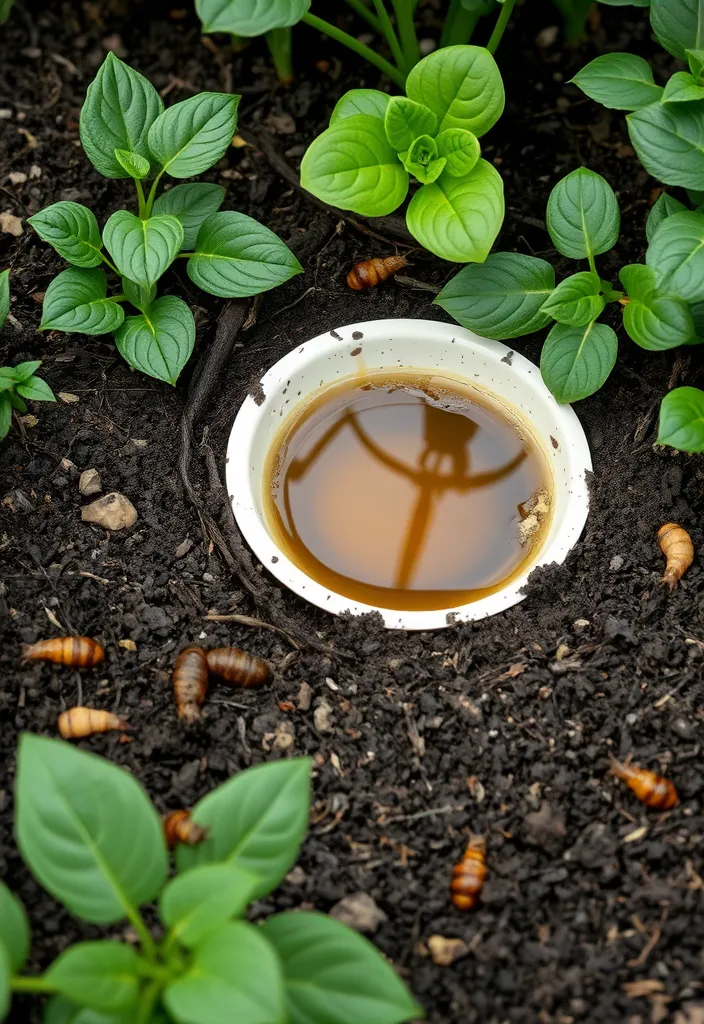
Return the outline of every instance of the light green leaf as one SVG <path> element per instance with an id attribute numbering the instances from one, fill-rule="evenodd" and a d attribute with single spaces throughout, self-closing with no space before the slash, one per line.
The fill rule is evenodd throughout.
<path id="1" fill-rule="evenodd" d="M 10 293 L 9 280 L 10 272 L 9 269 L 0 273 L 0 329 L 4 324 L 10 309 Z"/>
<path id="2" fill-rule="evenodd" d="M 23 905 L 14 895 L 4 883 L 0 882 L 0 947 L 4 948 L 11 974 L 17 974 L 24 965 L 29 955 L 30 947 L 30 934 L 29 923 Z"/>
<path id="3" fill-rule="evenodd" d="M 87 268 L 96 267 L 102 262 L 101 250 L 102 246 L 99 227 L 94 214 L 86 207 L 72 201 L 62 201 L 45 208 L 27 220 L 42 239 L 47 242 L 65 259 L 76 266 Z"/>
<path id="4" fill-rule="evenodd" d="M 437 116 L 426 106 L 405 97 L 393 96 L 389 101 L 386 107 L 385 118 L 385 129 L 387 140 L 397 152 L 408 151 L 413 142 L 421 136 L 434 136 L 437 129 Z"/>
<path id="5" fill-rule="evenodd" d="M 45 1006 L 42 1019 L 43 1024 L 135 1024 L 135 1012 L 133 1007 L 115 1014 L 110 1013 L 106 1014 L 95 1010 L 80 1006 L 63 996 L 59 995 L 51 999 Z M 150 1024 L 156 1024 L 161 1018 L 154 1018 Z"/>
<path id="6" fill-rule="evenodd" d="M 704 49 L 687 49 L 685 52 L 689 68 L 691 73 L 694 78 L 697 85 L 701 85 L 704 75 Z"/>
<path id="7" fill-rule="evenodd" d="M 117 302 L 107 298 L 107 277 L 101 269 L 83 269 L 73 268 L 62 272 L 49 284 L 44 298 L 40 330 L 58 329 L 70 333 L 81 333 L 97 336 L 115 331 L 124 320 L 124 312 Z"/>
<path id="8" fill-rule="evenodd" d="M 605 307 L 605 301 L 600 292 L 600 281 L 593 273 L 584 271 L 573 275 L 562 281 L 543 304 L 540 310 L 560 323 L 581 326 L 587 324 L 596 319 Z"/>
<path id="9" fill-rule="evenodd" d="M 677 72 L 670 77 L 666 85 L 662 102 L 667 103 L 695 102 L 704 99 L 704 87 L 697 84 L 693 76 L 685 72 Z"/>
<path id="10" fill-rule="evenodd" d="M 223 297 L 244 297 L 258 294 L 278 286 L 303 271 L 298 260 L 278 236 L 252 218 L 232 210 L 211 215 L 202 224 L 197 237 L 195 254 L 188 260 L 187 269 L 189 277 L 206 292 Z"/>
<path id="11" fill-rule="evenodd" d="M 616 362 L 618 347 L 617 337 L 612 329 L 604 324 L 594 322 L 585 326 L 572 326 L 556 324 L 549 333 L 542 350 L 540 365 L 543 380 L 559 403 L 566 404 L 586 398 L 595 392 L 604 384 Z"/>
<path id="12" fill-rule="evenodd" d="M 651 0 L 650 15 L 651 26 L 659 42 L 671 54 L 684 60 L 688 49 L 699 49 L 704 47 L 704 7 L 701 0 Z"/>
<path id="13" fill-rule="evenodd" d="M 177 255 L 182 244 L 184 232 L 180 221 L 175 216 L 164 214 L 156 215 L 144 220 L 125 210 L 118 210 L 110 216 L 103 230 L 103 240 L 120 274 L 144 288 L 148 288 L 158 281 Z"/>
<path id="14" fill-rule="evenodd" d="M 127 150 L 150 160 L 147 138 L 150 126 L 163 109 L 163 102 L 149 81 L 110 52 L 101 66 L 93 82 L 89 85 L 80 117 L 80 136 L 83 147 L 91 162 L 102 175 L 111 178 L 125 178 L 130 176 L 115 156 L 115 149 Z"/>
<path id="15" fill-rule="evenodd" d="M 403 162 L 407 171 L 412 174 L 423 184 L 430 184 L 438 179 L 447 164 L 446 159 L 437 157 L 437 147 L 434 139 L 429 134 L 415 138 Z"/>
<path id="16" fill-rule="evenodd" d="M 28 400 L 56 402 L 56 400 L 52 390 L 46 382 L 40 378 L 35 376 L 31 376 L 22 383 L 17 385 L 16 390 L 19 395 Z"/>
<path id="17" fill-rule="evenodd" d="M 704 189 L 704 119 L 699 104 L 654 104 L 628 115 L 627 119 L 629 134 L 639 158 L 649 173 L 664 183 L 694 189 Z"/>
<path id="18" fill-rule="evenodd" d="M 46 975 L 46 979 L 60 994 L 81 1005 L 100 1011 L 109 1012 L 121 1011 L 135 1005 L 137 999 L 140 961 L 134 949 L 126 944 L 113 941 L 81 942 L 69 948 L 54 961 Z"/>
<path id="19" fill-rule="evenodd" d="M 670 446 L 679 450 L 697 453 L 704 451 L 704 391 L 691 387 L 680 387 L 669 392 L 661 403 L 657 444 Z"/>
<path id="20" fill-rule="evenodd" d="M 167 855 L 160 818 L 141 787 L 126 771 L 63 742 L 23 733 L 20 739 L 15 794 L 17 842 L 22 856 L 39 882 L 74 914 L 92 923 L 111 923 L 123 919 L 131 908 L 154 899 L 167 878 Z"/>
<path id="21" fill-rule="evenodd" d="M 150 376 L 174 385 L 192 353 L 195 342 L 195 324 L 192 312 L 184 301 L 174 296 L 165 296 L 148 305 L 141 315 L 128 317 L 115 335 L 115 341 L 119 352 L 131 367 Z"/>
<path id="22" fill-rule="evenodd" d="M 507 340 L 531 333 L 545 327 L 552 319 L 541 311 L 542 304 L 555 288 L 555 274 L 551 265 L 542 259 L 518 253 L 495 253 L 489 255 L 484 263 L 465 267 L 448 282 L 434 301 L 463 326 L 482 336 L 499 340 Z"/>
<path id="23" fill-rule="evenodd" d="M 205 936 L 231 919 L 242 914 L 251 900 L 259 882 L 258 877 L 234 864 L 206 864 L 195 868 L 171 880 L 162 893 L 159 904 L 161 920 L 180 944 L 188 948 L 197 946 Z"/>
<path id="24" fill-rule="evenodd" d="M 222 157 L 231 144 L 237 125 L 237 113 L 240 96 L 226 93 L 203 92 L 166 109 L 154 122 L 150 128 L 148 138 L 150 149 L 163 168 L 170 176 L 178 178 L 194 177 L 211 167 Z"/>
<path id="25" fill-rule="evenodd" d="M 301 184 L 305 189 L 331 205 L 368 216 L 383 216 L 392 212 L 403 202 L 408 191 L 408 175 L 386 137 L 383 123 L 375 116 L 360 114 L 337 121 L 313 141 L 305 153 L 301 166 Z"/>
<path id="26" fill-rule="evenodd" d="M 11 998 L 11 971 L 7 954 L 4 947 L 0 946 L 0 1021 L 5 1020 L 10 1008 Z M 0 438 L 6 435 L 2 433 L 2 418 L 0 413 Z M 0 409 L 2 404 L 1 398 L 5 396 L 0 396 Z"/>
<path id="27" fill-rule="evenodd" d="M 223 32 L 246 37 L 260 36 L 273 29 L 292 26 L 298 23 L 310 7 L 311 0 L 196 0 L 196 10 L 202 23 L 204 32 Z"/>
<path id="28" fill-rule="evenodd" d="M 153 303 L 156 297 L 157 289 L 155 284 L 146 289 L 126 278 L 121 279 L 124 294 L 127 301 L 128 301 L 142 312 Z"/>
<path id="29" fill-rule="evenodd" d="M 275 949 L 283 967 L 287 1018 L 288 1024 L 357 1024 L 364 1021 L 379 1024 L 397 1024 L 424 1016 L 423 1009 L 413 999 L 393 969 L 370 942 L 351 929 L 322 914 L 306 912 L 278 914 L 268 919 L 261 928 L 262 933 Z"/>
<path id="30" fill-rule="evenodd" d="M 671 348 L 691 342 L 695 336 L 695 328 L 691 312 L 684 300 L 657 293 L 657 274 L 650 266 L 632 265 L 621 269 L 619 276 L 628 294 L 630 302 L 623 308 L 624 327 L 630 338 L 642 348 L 657 351 Z"/>
<path id="31" fill-rule="evenodd" d="M 569 174 L 555 186 L 549 197 L 546 218 L 547 227 L 553 242 L 560 253 L 574 259 L 583 259 L 603 253 L 613 248 L 618 239 L 620 227 L 620 215 L 617 199 L 611 187 L 603 177 L 586 168 L 582 167 Z"/>
<path id="32" fill-rule="evenodd" d="M 144 179 L 150 173 L 150 164 L 149 160 L 137 153 L 133 153 L 127 150 L 115 148 L 115 157 L 118 162 L 131 178 L 138 180 Z"/>
<path id="33" fill-rule="evenodd" d="M 440 48 L 424 58 L 411 70 L 406 83 L 407 96 L 429 108 L 437 115 L 439 132 L 452 128 L 463 128 L 480 137 L 494 125 L 503 112 L 505 100 L 502 78 L 493 56 L 483 47 L 464 45 Z"/>
<path id="34" fill-rule="evenodd" d="M 27 406 L 23 399 L 16 394 L 12 390 L 8 390 L 7 396 L 13 409 L 23 415 L 27 413 Z"/>
<path id="35" fill-rule="evenodd" d="M 13 407 L 7 392 L 0 392 L 0 440 L 7 436 L 11 427 Z"/>
<path id="36" fill-rule="evenodd" d="M 42 360 L 32 360 L 22 362 L 11 368 L 12 377 L 19 382 L 25 381 L 34 375 L 36 371 L 41 365 Z M 9 370 L 10 368 L 3 368 Z"/>
<path id="37" fill-rule="evenodd" d="M 658 291 L 681 298 L 689 304 L 704 300 L 704 214 L 688 211 L 674 214 L 661 223 L 655 232 L 646 253 L 646 264 L 656 272 Z"/>
<path id="38" fill-rule="evenodd" d="M 452 128 L 444 131 L 437 136 L 436 141 L 439 156 L 444 157 L 447 162 L 447 173 L 453 177 L 464 177 L 472 171 L 480 158 L 481 150 L 479 142 L 473 133 L 463 129 Z"/>
<path id="39" fill-rule="evenodd" d="M 239 921 L 227 924 L 209 935 L 195 951 L 190 969 L 180 978 L 167 985 L 163 997 L 166 1008 L 177 1024 L 257 1024 L 285 1024 L 283 981 L 281 968 L 274 950 L 262 935 L 262 930 L 250 924 Z"/>
<path id="40" fill-rule="evenodd" d="M 183 249 L 189 250 L 194 248 L 199 228 L 206 218 L 219 210 L 225 195 L 225 189 L 220 185 L 208 183 L 190 183 L 175 186 L 162 194 L 156 201 L 153 208 L 154 214 L 169 214 L 178 218 L 184 229 Z"/>
<path id="41" fill-rule="evenodd" d="M 657 229 L 664 220 L 676 213 L 683 212 L 688 212 L 687 207 L 678 200 L 666 193 L 662 193 L 657 200 L 649 212 L 646 223 L 646 235 L 649 242 L 651 241 Z"/>
<path id="42" fill-rule="evenodd" d="M 368 115 L 383 120 L 385 119 L 386 110 L 391 97 L 387 94 L 373 89 L 353 89 L 344 94 L 337 103 L 330 117 L 330 126 L 344 119 L 360 114 Z"/>
<path id="43" fill-rule="evenodd" d="M 576 85 L 590 98 L 610 109 L 635 110 L 660 101 L 663 96 L 663 89 L 655 84 L 652 71 L 649 65 L 643 58 L 627 53 L 608 53 L 595 58 L 575 75 L 571 82 Z"/>
<path id="44" fill-rule="evenodd" d="M 430 251 L 444 259 L 454 262 L 484 262 L 500 230 L 504 215 L 503 182 L 495 167 L 481 159 L 470 174 L 463 178 L 455 178 L 443 173 L 435 183 L 423 186 L 413 197 L 407 211 L 407 225 L 413 236 Z"/>
<path id="45" fill-rule="evenodd" d="M 205 841 L 194 847 L 179 845 L 176 851 L 177 867 L 181 873 L 194 865 L 212 863 L 233 863 L 258 876 L 260 881 L 255 893 L 255 898 L 270 892 L 281 880 L 294 862 L 308 826 L 310 761 L 306 757 L 263 764 L 239 774 L 203 798 L 192 811 L 192 818 L 209 831 Z"/>

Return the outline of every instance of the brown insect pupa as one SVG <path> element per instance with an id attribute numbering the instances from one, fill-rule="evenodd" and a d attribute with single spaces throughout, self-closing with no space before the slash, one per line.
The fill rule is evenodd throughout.
<path id="1" fill-rule="evenodd" d="M 171 850 L 179 843 L 191 846 L 197 845 L 207 838 L 207 830 L 195 823 L 192 819 L 189 810 L 175 810 L 163 816 L 163 826 L 165 838 L 168 846 Z"/>
<path id="2" fill-rule="evenodd" d="M 229 684 L 246 688 L 256 687 L 264 684 L 270 677 L 270 669 L 268 663 L 264 660 L 235 647 L 214 648 L 206 652 L 207 665 L 210 672 Z"/>
<path id="3" fill-rule="evenodd" d="M 208 666 L 204 649 L 192 645 L 180 652 L 176 660 L 172 676 L 173 689 L 178 715 L 188 722 L 195 722 L 200 718 L 202 705 L 206 697 L 208 686 Z"/>
<path id="4" fill-rule="evenodd" d="M 362 291 L 376 286 L 406 266 L 408 262 L 405 257 L 398 255 L 384 258 L 375 258 L 359 262 L 350 271 L 347 276 L 347 283 L 351 290 Z"/>
<path id="5" fill-rule="evenodd" d="M 79 706 L 70 709 L 60 715 L 58 719 L 58 728 L 61 735 L 64 739 L 80 739 L 98 733 L 129 728 L 126 720 L 115 714 L 108 711 Z"/>
<path id="6" fill-rule="evenodd" d="M 452 904 L 458 909 L 464 911 L 471 910 L 476 904 L 487 875 L 486 856 L 486 841 L 483 836 L 471 835 L 469 841 L 461 861 L 453 868 L 451 886 L 450 884 Z"/>
<path id="7" fill-rule="evenodd" d="M 104 648 L 96 641 L 87 637 L 77 637 L 69 636 L 40 641 L 24 647 L 22 653 L 22 662 L 26 663 L 31 661 L 42 660 L 64 665 L 69 667 L 87 669 L 94 667 L 103 661 L 105 655 Z"/>
<path id="8" fill-rule="evenodd" d="M 677 524 L 667 522 L 658 531 L 658 538 L 660 547 L 666 558 L 666 569 L 661 581 L 672 590 L 692 563 L 694 556 L 694 547 L 690 536 L 687 531 Z"/>
<path id="9" fill-rule="evenodd" d="M 610 773 L 623 780 L 641 802 L 654 809 L 667 810 L 675 806 L 680 800 L 675 786 L 670 780 L 656 773 L 631 763 L 630 756 L 622 763 L 611 755 Z"/>

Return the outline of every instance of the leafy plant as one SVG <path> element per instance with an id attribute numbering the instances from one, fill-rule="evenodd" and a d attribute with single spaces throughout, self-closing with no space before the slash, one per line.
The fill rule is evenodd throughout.
<path id="1" fill-rule="evenodd" d="M 164 174 L 178 180 L 197 176 L 217 162 L 229 148 L 236 127 L 239 95 L 202 92 L 165 110 L 156 89 L 141 75 L 110 52 L 88 89 L 80 120 L 80 134 L 85 153 L 104 177 L 133 179 L 138 199 L 138 215 L 121 209 L 111 215 L 101 233 L 94 214 L 82 204 L 62 200 L 28 219 L 34 230 L 73 266 L 51 281 L 44 299 L 41 329 L 97 335 L 113 332 L 118 350 L 132 367 L 158 379 L 174 384 L 193 351 L 196 325 L 190 307 L 176 296 L 157 297 L 157 282 L 176 259 L 187 258 L 187 273 L 193 282 L 211 294 L 223 297 L 246 297 L 274 288 L 303 270 L 294 255 L 272 231 L 242 213 L 219 210 L 225 193 L 219 184 L 182 183 L 158 195 Z M 116 294 L 108 295 L 108 280 L 103 264 L 121 280 Z M 138 315 L 125 316 L 124 303 L 134 307 Z M 153 180 L 147 194 L 142 182 Z"/>
<path id="2" fill-rule="evenodd" d="M 36 372 L 41 365 L 41 360 L 21 362 L 13 367 L 0 367 L 0 440 L 6 437 L 11 427 L 13 411 L 24 415 L 27 411 L 26 400 L 55 402 L 55 397 L 51 389 L 44 380 L 36 376 Z M 9 269 L 0 273 L 0 330 L 4 324 L 10 310 Z"/>
<path id="3" fill-rule="evenodd" d="M 0 882 L 0 1021 L 8 1015 L 12 992 L 48 995 L 43 1018 L 45 1024 L 272 1024 L 352 1024 L 364 1020 L 394 1024 L 423 1014 L 383 957 L 363 937 L 320 913 L 300 912 L 275 915 L 259 926 L 243 920 L 247 904 L 271 892 L 291 867 L 306 830 L 309 814 L 309 760 L 297 759 L 264 764 L 236 776 L 201 800 L 192 816 L 208 833 L 200 846 L 176 848 L 176 877 L 169 880 L 168 856 L 159 816 L 135 778 L 109 762 L 54 740 L 26 734 L 20 740 L 16 786 L 16 833 L 22 857 L 40 883 L 79 918 L 102 926 L 128 920 L 139 939 L 139 947 L 111 940 L 80 942 L 64 951 L 42 976 L 20 974 L 30 952 L 30 927 L 20 902 Z M 155 938 L 138 908 L 157 899 L 162 936 Z"/>

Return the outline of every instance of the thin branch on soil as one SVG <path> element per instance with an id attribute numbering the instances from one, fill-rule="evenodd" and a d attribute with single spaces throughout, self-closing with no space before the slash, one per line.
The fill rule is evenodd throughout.
<path id="1" fill-rule="evenodd" d="M 263 628 L 284 636 L 297 650 L 301 649 L 300 645 L 291 635 L 281 628 L 256 618 L 235 613 L 227 614 L 222 614 L 210 613 L 204 617 L 207 621 L 222 622 L 235 622 L 255 628 Z"/>
<path id="2" fill-rule="evenodd" d="M 657 944 L 661 937 L 662 931 L 662 927 L 667 917 L 667 908 L 665 908 L 662 913 L 659 924 L 655 926 L 651 935 L 638 957 L 628 961 L 628 966 L 632 968 L 639 968 L 645 963 L 648 957 Z"/>
<path id="3" fill-rule="evenodd" d="M 414 821 L 438 814 L 445 814 L 463 810 L 463 808 L 458 808 L 451 804 L 408 815 L 398 815 L 385 818 L 383 822 L 384 825 L 397 822 Z"/>
<path id="4" fill-rule="evenodd" d="M 410 276 L 397 274 L 394 278 L 395 282 L 417 290 L 426 291 L 437 295 L 441 290 L 440 287 Z"/>

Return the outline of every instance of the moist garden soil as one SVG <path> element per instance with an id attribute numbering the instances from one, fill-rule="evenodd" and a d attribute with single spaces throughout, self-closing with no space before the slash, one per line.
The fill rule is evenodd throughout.
<path id="1" fill-rule="evenodd" d="M 297 865 L 274 895 L 253 908 L 254 917 L 304 905 L 328 912 L 344 897 L 367 893 L 379 909 L 369 935 L 407 980 L 433 1023 L 704 1020 L 704 938 L 702 713 L 704 650 L 704 577 L 699 556 L 673 595 L 658 584 L 664 561 L 654 538 L 662 522 L 680 521 L 702 551 L 702 460 L 654 447 L 658 401 L 676 383 L 703 384 L 699 352 L 648 354 L 621 337 L 620 361 L 603 391 L 576 406 L 594 455 L 593 502 L 586 532 L 565 565 L 534 573 L 525 603 L 488 621 L 422 634 L 387 632 L 376 618 L 334 619 L 286 593 L 264 569 L 255 569 L 256 604 L 214 548 L 177 474 L 180 423 L 192 370 L 212 342 L 222 302 L 197 291 L 180 268 L 165 281 L 168 290 L 186 296 L 197 311 L 197 352 L 175 389 L 129 371 L 108 339 L 38 332 L 41 295 L 63 264 L 26 226 L 25 217 L 60 199 L 91 205 L 101 221 L 131 197 L 129 183 L 108 181 L 93 171 L 79 146 L 77 124 L 84 91 L 109 47 L 149 77 L 170 103 L 204 89 L 241 91 L 241 125 L 269 135 L 293 168 L 346 87 L 379 85 L 379 73 L 303 26 L 297 33 L 298 81 L 288 90 L 275 83 L 260 43 L 231 61 L 225 39 L 202 42 L 190 3 L 21 3 L 0 35 L 0 211 L 22 219 L 22 235 L 0 234 L 0 266 L 12 268 L 13 313 L 2 334 L 0 364 L 41 357 L 43 374 L 62 400 L 32 408 L 38 418 L 2 444 L 0 467 L 0 874 L 27 903 L 34 933 L 33 968 L 43 968 L 72 940 L 129 932 L 80 925 L 36 884 L 18 856 L 12 828 L 12 792 L 18 734 L 24 730 L 55 736 L 58 713 L 79 702 L 128 714 L 133 732 L 97 737 L 82 744 L 134 773 L 162 811 L 187 806 L 249 764 L 300 754 L 314 756 L 312 822 Z M 604 278 L 643 258 L 645 213 L 657 193 L 630 149 L 622 115 L 599 108 L 564 82 L 598 52 L 628 49 L 662 61 L 639 10 L 603 8 L 580 48 L 564 46 L 553 6 L 534 0 L 518 12 L 498 54 L 509 94 L 506 115 L 485 141 L 485 153 L 504 174 L 508 214 L 498 246 L 556 259 L 543 224 L 545 201 L 556 180 L 582 163 L 605 175 L 619 196 L 624 219 L 619 247 L 599 263 Z M 219 484 L 228 432 L 238 406 L 264 370 L 301 341 L 345 323 L 380 317 L 444 317 L 428 293 L 394 281 L 362 296 L 348 291 L 344 276 L 356 260 L 396 250 L 317 209 L 278 175 L 260 149 L 248 146 L 233 149 L 209 177 L 229 187 L 225 206 L 253 215 L 278 232 L 298 254 L 307 272 L 263 299 L 254 328 L 241 335 L 195 429 L 192 470 L 196 494 L 210 519 L 227 526 Z M 179 648 L 194 643 L 243 646 L 272 661 L 273 684 L 253 693 L 212 687 L 200 725 L 189 730 L 175 717 L 169 674 Z M 102 640 L 107 662 L 91 673 L 19 663 L 19 643 L 75 631 Z M 649 812 L 607 774 L 609 750 L 666 772 L 679 787 L 682 804 L 668 815 Z M 124 492 L 140 512 L 136 527 L 114 535 L 82 522 L 77 473 L 93 466 L 102 474 L 104 490 Z M 489 875 L 478 910 L 462 916 L 448 901 L 448 882 L 469 830 L 487 834 Z M 235 622 L 207 622 L 209 610 L 291 622 L 316 645 L 299 651 L 281 634 Z M 416 251 L 411 276 L 439 286 L 455 268 Z M 463 940 L 462 956 L 448 967 L 433 963 L 427 941 L 434 935 Z M 17 1000 L 12 1022 L 38 1020 L 36 1003 Z M 535 360 L 543 338 L 535 336 L 514 346 Z M 438 36 L 433 4 L 427 3 L 423 35 Z"/>

